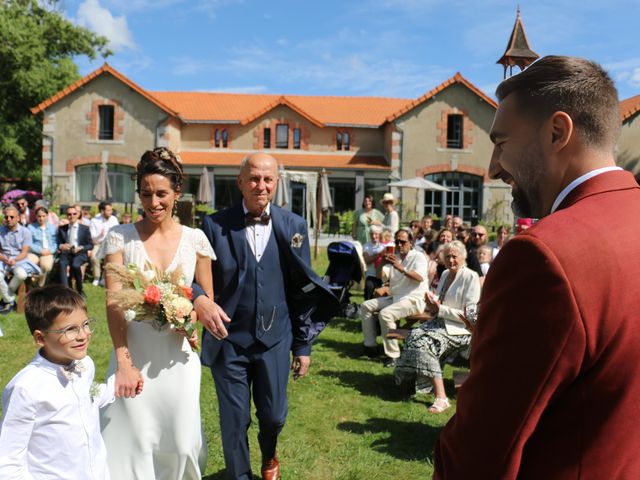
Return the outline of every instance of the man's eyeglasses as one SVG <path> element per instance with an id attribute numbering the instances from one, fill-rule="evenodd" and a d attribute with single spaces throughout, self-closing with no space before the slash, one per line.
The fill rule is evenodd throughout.
<path id="1" fill-rule="evenodd" d="M 19 217 L 12 215 L 11 215 L 5 215 L 5 218 L 8 219 L 15 219 Z"/>
<path id="2" fill-rule="evenodd" d="M 67 216 L 75 216 L 79 214 L 76 212 L 69 212 L 68 211 Z"/>
<path id="3" fill-rule="evenodd" d="M 79 326 L 69 326 L 64 329 L 54 330 L 42 330 L 42 332 L 51 333 L 61 333 L 68 340 L 72 341 L 77 339 L 80 334 L 81 330 L 85 333 L 89 334 L 93 332 L 95 326 L 96 320 L 89 318 Z"/>
<path id="4" fill-rule="evenodd" d="M 398 244 L 402 245 L 404 244 L 411 243 L 407 240 L 396 240 L 395 243 Z"/>

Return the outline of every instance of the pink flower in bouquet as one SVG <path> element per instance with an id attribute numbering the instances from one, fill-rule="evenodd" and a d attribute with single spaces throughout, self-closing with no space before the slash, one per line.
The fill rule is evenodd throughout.
<path id="1" fill-rule="evenodd" d="M 144 298 L 145 302 L 152 305 L 156 305 L 160 303 L 162 296 L 160 289 L 155 285 L 149 285 L 144 292 Z"/>
<path id="2" fill-rule="evenodd" d="M 189 300 L 192 300 L 193 296 L 193 292 L 191 287 L 185 286 L 181 286 L 181 288 Z"/>

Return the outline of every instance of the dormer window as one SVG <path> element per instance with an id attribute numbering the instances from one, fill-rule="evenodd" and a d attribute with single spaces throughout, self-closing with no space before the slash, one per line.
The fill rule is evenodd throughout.
<path id="1" fill-rule="evenodd" d="M 337 132 L 336 137 L 336 149 L 339 150 L 350 151 L 350 133 L 347 131 L 342 131 L 342 130 Z"/>
<path id="2" fill-rule="evenodd" d="M 288 128 L 289 128 L 287 124 L 276 124 L 276 148 L 284 148 L 284 149 L 288 148 L 289 143 L 288 142 Z"/>
<path id="3" fill-rule="evenodd" d="M 228 130 L 225 128 L 223 129 L 215 129 L 214 136 L 214 146 L 217 148 L 228 148 L 229 136 Z"/>

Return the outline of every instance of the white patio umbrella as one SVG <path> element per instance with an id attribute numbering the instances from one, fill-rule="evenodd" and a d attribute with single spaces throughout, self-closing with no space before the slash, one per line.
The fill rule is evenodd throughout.
<path id="1" fill-rule="evenodd" d="M 288 182 L 286 173 L 281 164 L 279 170 L 279 179 L 275 197 L 275 204 L 280 207 L 282 207 L 290 203 L 289 197 Z"/>
<path id="2" fill-rule="evenodd" d="M 94 186 L 93 194 L 97 201 L 105 201 L 109 199 L 112 195 L 111 189 L 108 178 L 108 172 L 106 164 L 102 164 L 95 187 Z"/>
<path id="3" fill-rule="evenodd" d="M 323 169 L 320 176 L 320 206 L 321 210 L 328 210 L 333 208 L 333 202 L 331 196 L 329 185 L 327 172 Z"/>
<path id="4" fill-rule="evenodd" d="M 211 203 L 212 199 L 212 194 L 210 184 L 210 179 L 208 171 L 206 167 L 203 168 L 200 178 L 196 201 L 200 203 Z"/>
<path id="5" fill-rule="evenodd" d="M 414 178 L 390 182 L 386 185 L 389 187 L 404 188 L 411 188 L 416 189 L 416 203 L 415 201 L 416 215 L 418 211 L 419 197 L 420 191 L 433 191 L 450 192 L 450 189 L 439 184 L 425 179 L 422 177 L 414 177 Z"/>

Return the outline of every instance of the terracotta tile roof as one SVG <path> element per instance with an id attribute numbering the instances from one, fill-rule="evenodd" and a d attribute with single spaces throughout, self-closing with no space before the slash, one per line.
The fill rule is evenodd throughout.
<path id="1" fill-rule="evenodd" d="M 277 161 L 286 168 L 308 168 L 355 169 L 389 171 L 390 167 L 383 156 L 376 156 L 349 154 L 309 154 L 298 151 L 291 153 L 282 151 L 273 154 Z M 184 165 L 229 166 L 239 166 L 242 159 L 247 153 L 231 151 L 182 151 L 178 153 Z"/>
<path id="2" fill-rule="evenodd" d="M 103 66 L 87 75 L 76 82 L 55 94 L 35 107 L 31 108 L 31 112 L 35 114 L 39 113 L 97 77 L 105 73 L 109 73 L 127 85 L 132 89 L 168 113 L 175 116 L 176 112 L 123 75 L 111 67 L 109 64 L 105 63 Z"/>
<path id="3" fill-rule="evenodd" d="M 620 101 L 620 109 L 621 121 L 623 122 L 631 117 L 640 111 L 640 95 L 636 95 L 636 96 Z"/>
<path id="4" fill-rule="evenodd" d="M 450 78 L 415 100 L 407 102 L 405 105 L 391 115 L 387 117 L 386 121 L 391 122 L 408 112 L 417 106 L 427 101 L 437 94 L 450 86 L 458 83 L 466 87 L 494 108 L 497 108 L 497 103 L 478 88 L 462 76 L 459 71 L 454 76 Z"/>
<path id="5" fill-rule="evenodd" d="M 378 127 L 385 122 L 385 118 L 409 102 L 407 99 L 372 97 L 303 96 L 293 95 L 270 95 L 219 93 L 176 92 L 150 92 L 157 98 L 173 108 L 184 121 L 203 121 L 237 123 L 245 125 L 281 105 L 287 106 L 318 126 L 333 125 L 342 125 Z"/>

